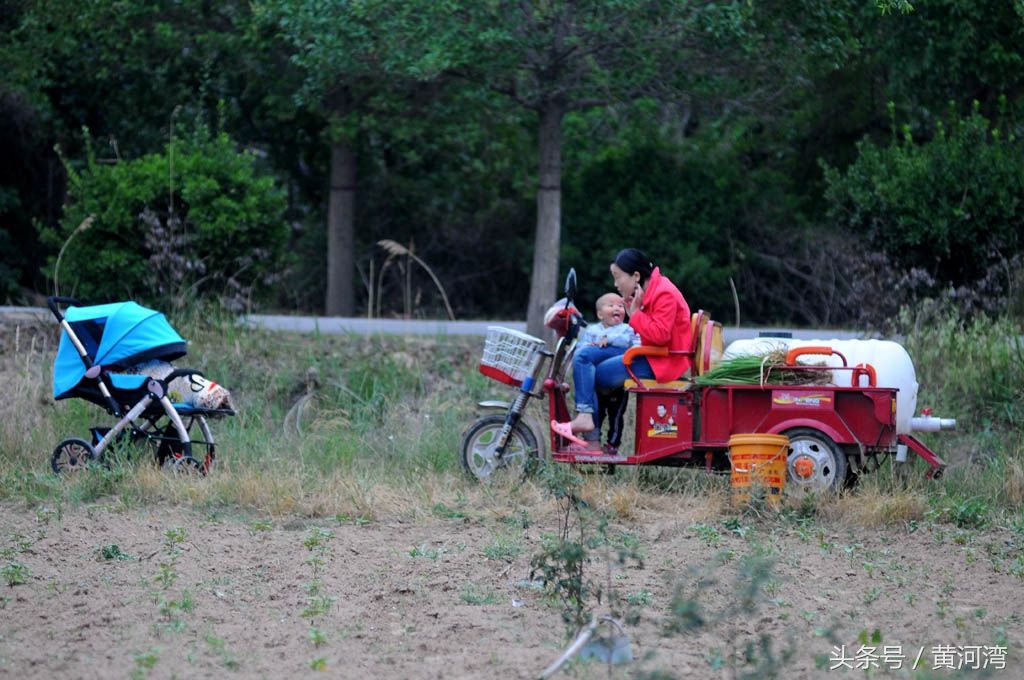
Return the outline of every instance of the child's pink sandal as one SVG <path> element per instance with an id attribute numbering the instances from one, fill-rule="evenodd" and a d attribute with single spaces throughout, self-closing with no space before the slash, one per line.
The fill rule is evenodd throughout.
<path id="1" fill-rule="evenodd" d="M 572 432 L 571 425 L 569 422 L 561 423 L 551 419 L 551 430 L 556 434 L 572 442 L 585 447 L 589 444 L 584 440 L 578 437 Z"/>

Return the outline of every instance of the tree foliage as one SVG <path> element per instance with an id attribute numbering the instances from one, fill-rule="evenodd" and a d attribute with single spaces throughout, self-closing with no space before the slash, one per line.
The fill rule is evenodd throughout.
<path id="1" fill-rule="evenodd" d="M 646 0 L 583 1 L 271 0 L 211 3 L 201 0 L 14 1 L 0 20 L 0 298 L 21 299 L 49 287 L 38 263 L 51 262 L 86 214 L 98 214 L 92 227 L 70 239 L 61 264 L 62 290 L 153 299 L 184 290 L 174 270 L 210 295 L 235 295 L 225 282 L 245 261 L 242 249 L 285 247 L 288 263 L 250 251 L 268 270 L 245 269 L 238 282 L 243 288 L 277 277 L 265 304 L 309 311 L 323 309 L 333 144 L 350 144 L 358 181 L 352 245 L 355 314 L 366 312 L 358 281 L 368 286 L 375 241 L 387 238 L 412 246 L 445 285 L 458 316 L 522 318 L 537 257 L 564 263 L 541 291 L 549 302 L 567 266 L 577 266 L 586 293 L 608 286 L 607 263 L 620 246 L 643 246 L 678 282 L 692 305 L 731 321 L 734 283 L 743 323 L 866 324 L 863 310 L 953 291 L 960 306 L 995 308 L 1010 297 L 1021 252 L 1016 196 L 1020 196 L 1024 22 L 1020 3 L 877 0 L 657 3 Z M 219 160 L 175 174 L 175 212 L 166 197 L 170 134 L 187 120 L 216 118 L 233 143 L 201 152 Z M 256 151 L 262 173 L 227 182 L 260 187 L 262 197 L 183 198 L 192 171 L 226 177 L 235 145 Z M 187 265 L 211 264 L 223 248 L 164 239 L 157 258 L 152 234 L 161 230 L 197 236 L 208 222 L 220 234 L 233 219 L 248 224 L 207 279 Z M 393 265 L 384 275 L 385 314 L 405 311 L 387 304 L 410 282 L 417 315 L 443 312 L 430 281 L 407 278 Z M 558 243 L 537 241 L 535 228 L 562 223 Z M 147 275 L 139 265 L 155 257 L 171 278 Z M 560 189 L 565 197 L 540 211 L 539 196 Z M 174 165 L 186 164 L 186 140 L 177 136 Z M 960 119 L 946 111 L 968 112 L 977 99 L 977 114 Z M 269 175 L 282 193 L 262 191 Z"/>
<path id="2" fill-rule="evenodd" d="M 248 3 L 229 0 L 212 4 L 203 0 L 106 0 L 84 3 L 67 0 L 7 3 L 0 25 L 4 45 L 0 57 L 0 153 L 13 161 L 0 167 L 0 194 L 6 186 L 12 188 L 19 201 L 0 205 L 0 219 L 17 244 L 22 265 L 16 281 L 43 291 L 47 284 L 38 274 L 40 261 L 53 256 L 53 241 L 39 242 L 36 221 L 56 233 L 65 197 L 67 177 L 64 163 L 52 151 L 58 144 L 67 159 L 81 163 L 86 153 L 86 128 L 97 148 L 116 157 L 133 158 L 155 153 L 166 145 L 169 128 L 183 121 L 210 115 L 217 107 L 226 127 L 251 142 L 264 140 L 246 122 L 259 113 L 246 82 L 273 83 L 259 69 L 245 41 Z"/>
<path id="3" fill-rule="evenodd" d="M 432 97 L 431 83 L 448 64 L 448 51 L 432 47 L 443 32 L 429 3 L 382 0 L 348 0 L 326 4 L 317 0 L 263 0 L 254 6 L 258 23 L 272 26 L 281 40 L 291 48 L 290 58 L 302 74 L 302 86 L 296 93 L 296 99 L 325 117 L 324 137 L 331 147 L 330 176 L 327 221 L 327 247 L 325 312 L 330 315 L 351 315 L 355 307 L 354 289 L 358 144 L 365 132 L 389 125 L 416 108 L 414 100 Z"/>
<path id="4" fill-rule="evenodd" d="M 628 247 L 642 247 L 695 305 L 714 311 L 717 319 L 731 318 L 733 306 L 729 278 L 735 268 L 732 251 L 736 228 L 740 225 L 740 207 L 733 199 L 742 188 L 728 168 L 704 161 L 693 147 L 676 155 L 649 139 L 648 144 L 624 145 L 608 148 L 569 175 L 566 191 L 566 244 L 563 252 L 566 262 L 584 263 L 580 272 L 587 302 L 594 302 L 610 285 L 609 264 L 618 250 Z"/>
<path id="5" fill-rule="evenodd" d="M 923 270 L 934 282 L 933 289 L 947 286 L 977 288 L 993 273 L 1001 284 L 995 292 L 1012 284 L 1006 280 L 1005 265 L 1021 252 L 1024 229 L 1024 147 L 1018 138 L 979 114 L 976 109 L 965 118 L 954 118 L 947 124 L 939 123 L 934 137 L 918 144 L 907 127 L 885 147 L 864 141 L 858 144 L 858 159 L 843 171 L 826 167 L 830 215 L 841 229 L 860 238 L 868 246 L 886 252 L 898 267 Z"/>
<path id="6" fill-rule="evenodd" d="M 621 0 L 616 2 L 560 0 L 540 4 L 497 0 L 490 2 L 468 2 L 460 5 L 456 23 L 464 26 L 454 53 L 469 44 L 471 61 L 456 64 L 456 71 L 537 113 L 537 223 L 527 315 L 529 333 L 541 334 L 543 314 L 555 296 L 562 239 L 562 125 L 566 114 L 596 107 L 621 107 L 647 95 L 691 109 L 693 99 L 701 97 L 719 102 L 724 93 L 735 94 L 734 101 L 748 102 L 739 84 L 775 60 L 753 57 L 768 34 L 759 30 L 752 4 L 727 2 L 700 4 L 659 2 L 650 0 Z"/>
<path id="7" fill-rule="evenodd" d="M 180 304 L 199 295 L 215 296 L 243 306 L 280 271 L 288 231 L 283 218 L 285 202 L 272 177 L 257 172 L 254 155 L 240 151 L 226 133 L 211 133 L 201 124 L 197 130 L 184 136 L 175 135 L 161 151 L 129 160 L 100 158 L 89 143 L 83 168 L 68 162 L 69 200 L 58 228 L 44 229 L 42 239 L 56 249 L 65 248 L 58 271 L 52 271 L 62 294 L 73 294 L 85 300 L 135 299 Z"/>

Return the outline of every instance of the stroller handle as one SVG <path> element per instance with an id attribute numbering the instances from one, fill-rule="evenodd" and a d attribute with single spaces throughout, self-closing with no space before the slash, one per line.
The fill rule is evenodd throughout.
<path id="1" fill-rule="evenodd" d="M 79 306 L 82 304 L 76 299 L 71 297 L 59 296 L 49 296 L 47 299 L 47 305 L 59 323 L 64 321 L 63 316 L 60 311 L 59 305 L 74 306 Z"/>

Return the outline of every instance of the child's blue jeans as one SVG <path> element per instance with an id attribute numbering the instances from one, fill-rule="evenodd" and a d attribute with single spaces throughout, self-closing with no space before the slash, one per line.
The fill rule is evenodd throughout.
<path id="1" fill-rule="evenodd" d="M 621 387 L 629 376 L 622 361 L 622 355 L 626 352 L 624 347 L 601 347 L 589 345 L 577 349 L 573 361 L 573 377 L 577 412 L 586 413 L 597 413 L 597 393 L 610 391 Z M 649 379 L 655 377 L 646 357 L 637 357 L 630 366 L 637 377 Z"/>
<path id="2" fill-rule="evenodd" d="M 609 419 L 608 444 L 616 449 L 621 444 L 624 416 L 629 397 L 621 387 L 629 376 L 621 357 L 626 352 L 624 347 L 587 345 L 576 350 L 573 365 L 573 376 L 577 411 L 594 414 L 595 431 L 583 435 L 586 440 L 600 441 L 603 420 Z M 654 374 L 646 357 L 638 357 L 630 364 L 637 378 L 653 378 Z"/>

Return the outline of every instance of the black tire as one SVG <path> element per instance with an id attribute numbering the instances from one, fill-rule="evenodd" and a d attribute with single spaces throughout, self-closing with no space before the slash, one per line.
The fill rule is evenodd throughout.
<path id="1" fill-rule="evenodd" d="M 795 428 L 783 433 L 790 439 L 787 463 L 787 486 L 790 492 L 811 492 L 838 491 L 844 487 L 849 471 L 849 467 L 846 455 L 832 439 L 820 431 L 810 428 Z M 808 457 L 813 463 L 813 470 L 810 476 L 805 478 L 796 473 L 798 459 Z"/>
<path id="2" fill-rule="evenodd" d="M 462 438 L 459 460 L 464 472 L 480 480 L 489 480 L 497 470 L 506 470 L 520 476 L 528 472 L 539 459 L 539 447 L 534 433 L 521 421 L 515 425 L 511 432 L 501 460 L 494 459 L 494 448 L 505 422 L 506 414 L 491 414 L 480 418 L 467 429 Z"/>
<path id="3" fill-rule="evenodd" d="M 88 441 L 77 438 L 70 438 L 64 440 L 55 448 L 51 457 L 51 467 L 55 474 L 74 474 L 84 469 L 92 462 L 97 461 L 98 457 L 94 448 Z"/>
<path id="4" fill-rule="evenodd" d="M 162 464 L 162 469 L 167 472 L 177 477 L 201 477 L 207 475 L 203 463 L 189 455 L 177 457 L 173 456 L 166 459 Z"/>
<path id="5" fill-rule="evenodd" d="M 163 428 L 157 428 L 158 439 L 154 442 L 157 465 L 166 470 L 177 469 L 183 460 L 194 461 L 200 473 L 204 476 L 212 471 L 215 458 L 214 446 L 194 435 L 193 430 L 199 430 L 200 436 L 202 432 L 198 419 L 191 419 L 186 425 L 191 440 L 187 450 L 180 440 L 178 433 L 172 422 L 168 422 Z M 188 465 L 193 466 L 190 461 Z"/>
<path id="6" fill-rule="evenodd" d="M 154 442 L 156 447 L 155 454 L 158 466 L 164 467 L 185 454 L 184 448 L 180 440 L 176 429 L 173 424 L 169 423 L 165 428 L 159 431 L 160 440 Z"/>

